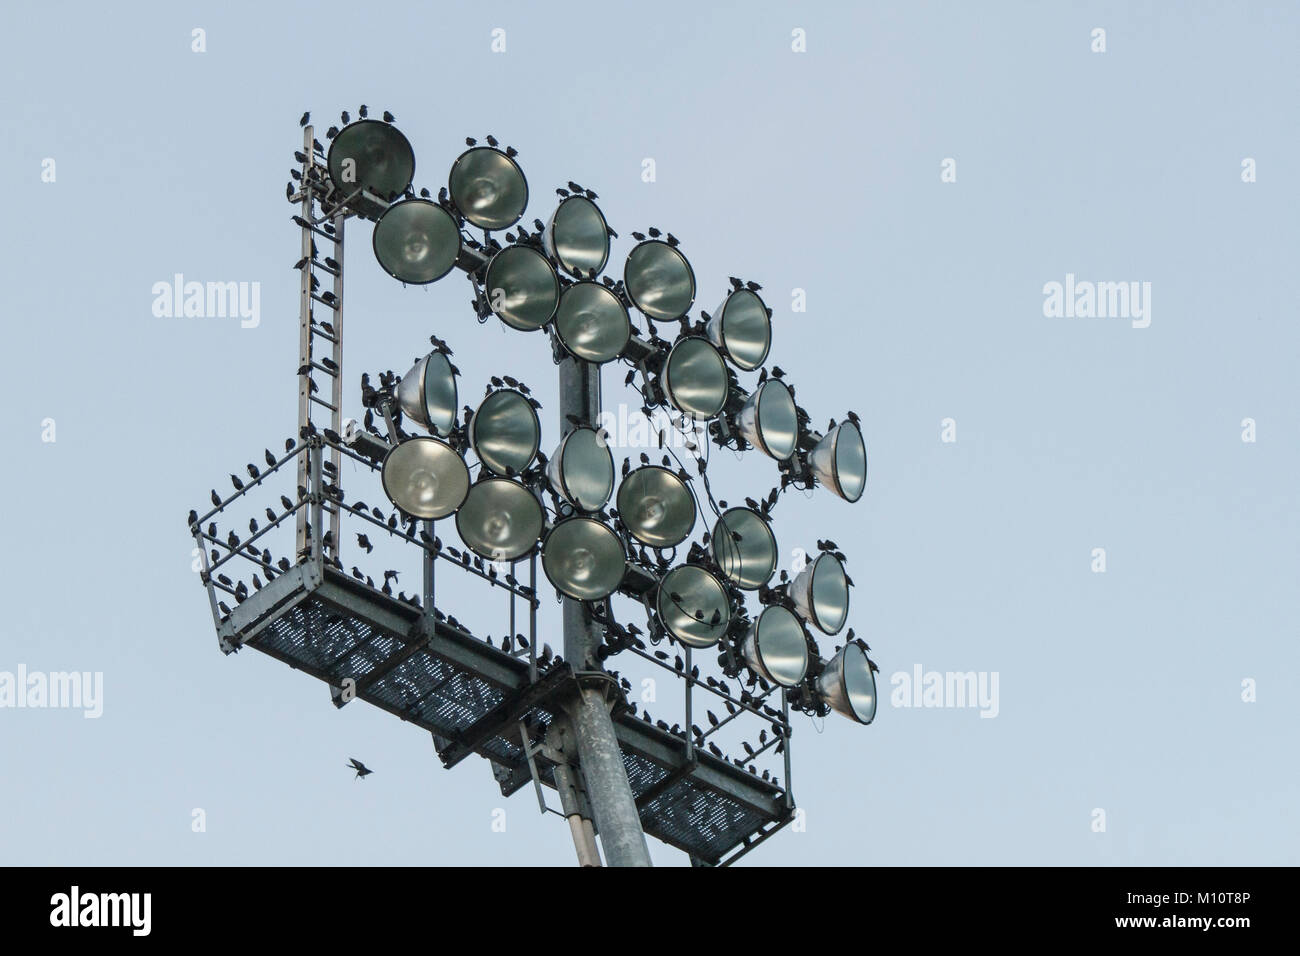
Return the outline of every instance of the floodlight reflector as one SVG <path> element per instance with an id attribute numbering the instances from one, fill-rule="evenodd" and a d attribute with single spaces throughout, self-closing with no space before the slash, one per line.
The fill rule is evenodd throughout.
<path id="1" fill-rule="evenodd" d="M 493 256 L 486 270 L 486 292 L 491 310 L 514 329 L 530 331 L 542 328 L 554 316 L 560 297 L 560 283 L 553 266 L 541 252 L 529 246 L 516 245 L 503 248 Z"/>
<path id="2" fill-rule="evenodd" d="M 860 498 L 865 487 L 867 476 L 867 461 L 865 445 L 859 430 L 850 420 L 839 424 L 824 437 L 809 455 L 809 463 L 818 481 L 846 500 L 854 503 Z"/>
<path id="3" fill-rule="evenodd" d="M 750 394 L 737 418 L 737 425 L 744 438 L 767 455 L 779 461 L 789 458 L 796 449 L 798 437 L 798 420 L 795 402 L 789 388 L 778 379 L 766 379 Z"/>
<path id="4" fill-rule="evenodd" d="M 745 508 L 733 508 L 724 512 L 718 519 L 712 531 L 711 546 L 715 560 L 726 576 L 742 590 L 756 590 L 765 584 L 775 570 L 777 559 L 777 547 L 775 538 L 767 521 L 755 511 Z"/>
<path id="5" fill-rule="evenodd" d="M 576 515 L 558 522 L 544 538 L 541 549 L 543 570 L 552 585 L 569 597 L 581 600 L 600 600 L 615 592 L 626 571 L 626 555 L 622 541 L 612 529 L 594 518 Z"/>
<path id="6" fill-rule="evenodd" d="M 345 205 L 366 218 L 374 218 L 383 212 L 388 202 L 405 192 L 412 182 L 415 168 L 414 154 L 409 142 L 402 133 L 390 124 L 366 119 L 347 125 L 332 140 L 326 160 L 330 177 L 337 191 L 344 196 L 352 196 Z M 376 196 L 383 204 L 361 195 L 352 195 L 362 189 Z"/>
<path id="7" fill-rule="evenodd" d="M 728 397 L 729 381 L 725 363 L 715 347 L 705 339 L 697 336 L 687 336 L 678 340 L 671 350 L 665 363 L 662 379 L 664 390 L 670 402 L 679 410 L 699 419 L 710 419 L 721 411 Z"/>
<path id="8" fill-rule="evenodd" d="M 689 262 L 676 248 L 660 240 L 647 240 L 634 247 L 629 254 L 625 264 L 624 275 L 625 286 L 635 307 L 651 319 L 660 320 L 673 320 L 683 315 L 690 309 L 695 297 L 695 278 Z"/>
<path id="9" fill-rule="evenodd" d="M 383 269 L 392 277 L 409 284 L 427 284 L 443 277 L 454 267 L 461 250 L 460 229 L 452 215 L 439 205 L 424 199 L 408 199 L 393 204 L 380 216 L 373 230 L 372 245 L 376 258 Z"/>
<path id="10" fill-rule="evenodd" d="M 661 466 L 647 465 L 632 471 L 620 484 L 617 499 L 619 515 L 631 534 L 641 543 L 657 548 L 671 548 L 682 542 L 690 534 L 695 522 L 696 504 L 688 483 L 675 473 Z"/>
<path id="11" fill-rule="evenodd" d="M 583 426 L 572 431 L 564 438 L 549 460 L 547 474 L 553 489 L 577 509 L 590 512 L 598 511 L 607 503 L 613 490 L 614 468 L 612 457 L 603 433 L 589 427 Z"/>
<path id="12" fill-rule="evenodd" d="M 751 371 L 760 367 L 767 358 L 771 341 L 771 325 L 766 306 L 757 294 L 747 289 L 731 292 L 713 314 L 706 326 L 706 335 L 740 370 Z"/>
<path id="13" fill-rule="evenodd" d="M 713 574 L 698 565 L 683 565 L 670 570 L 659 583 L 656 599 L 656 607 L 661 621 L 672 636 L 690 647 L 705 648 L 712 646 L 726 633 L 731 619 L 731 606 L 726 590 Z"/>
<path id="14" fill-rule="evenodd" d="M 557 261 L 562 269 L 570 273 L 577 272 L 587 278 L 592 271 L 599 273 L 607 263 L 610 246 L 608 224 L 597 205 L 585 196 L 571 195 L 560 202 L 543 233 L 543 242 L 548 254 Z"/>
<path id="15" fill-rule="evenodd" d="M 784 606 L 774 605 L 765 608 L 750 626 L 742 646 L 742 654 L 751 668 L 769 682 L 785 687 L 794 687 L 802 681 L 807 671 L 809 661 L 807 637 L 797 617 Z"/>
<path id="16" fill-rule="evenodd" d="M 420 360 L 400 381 L 395 391 L 395 397 L 400 408 L 407 417 L 436 434 L 448 436 L 454 427 L 457 411 L 457 385 L 451 365 L 445 354 L 435 351 Z"/>
<path id="17" fill-rule="evenodd" d="M 463 542 L 478 555 L 493 561 L 513 561 L 529 553 L 537 543 L 544 526 L 544 512 L 538 499 L 522 483 L 505 478 L 491 477 L 474 484 L 456 514 L 456 528 Z"/>
<path id="18" fill-rule="evenodd" d="M 801 616 L 824 633 L 834 635 L 842 629 L 847 619 L 849 604 L 849 587 L 847 577 L 839 559 L 829 552 L 823 552 L 796 575 L 789 589 L 789 595 Z"/>
<path id="19" fill-rule="evenodd" d="M 528 189 L 524 174 L 513 158 L 494 148 L 482 146 L 472 148 L 461 154 L 452 166 L 449 178 L 449 191 L 455 205 L 470 223 L 487 230 L 501 230 L 512 226 L 520 219 L 527 205 Z"/>
<path id="20" fill-rule="evenodd" d="M 389 450 L 382 463 L 381 478 L 385 493 L 391 502 L 405 513 L 421 519 L 432 520 L 442 518 L 456 510 L 465 499 L 469 485 L 468 469 L 459 454 L 443 440 L 430 437 L 417 437 L 401 442 Z"/>
<path id="21" fill-rule="evenodd" d="M 877 706 L 876 681 L 865 652 L 857 642 L 850 642 L 835 655 L 818 677 L 816 683 L 818 692 L 830 707 L 837 712 L 865 725 L 873 721 Z"/>
<path id="22" fill-rule="evenodd" d="M 598 364 L 611 361 L 620 355 L 628 343 L 631 333 L 629 318 L 626 308 L 617 296 L 602 284 L 584 280 L 568 286 L 561 295 L 555 317 L 555 329 L 565 347 L 581 360 Z"/>
<path id="23" fill-rule="evenodd" d="M 486 468 L 499 475 L 515 475 L 527 468 L 537 454 L 541 435 L 540 424 L 535 410 L 527 398 L 518 391 L 503 389 L 492 392 L 480 404 L 470 420 L 468 436 L 477 456 Z"/>

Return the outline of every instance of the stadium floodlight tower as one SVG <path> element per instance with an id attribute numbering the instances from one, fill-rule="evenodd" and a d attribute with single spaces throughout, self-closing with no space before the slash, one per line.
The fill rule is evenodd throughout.
<path id="1" fill-rule="evenodd" d="M 436 196 L 413 186 L 416 154 L 389 114 L 374 120 L 364 107 L 327 132 L 328 152 L 303 116 L 304 144 L 287 190 L 301 234 L 298 432 L 244 480 L 232 474 L 235 493 L 188 517 L 222 651 L 253 647 L 327 682 L 337 707 L 359 697 L 429 731 L 445 767 L 476 753 L 489 759 L 504 795 L 532 783 L 545 813 L 544 786 L 556 790 L 582 865 L 650 865 L 646 833 L 686 851 L 695 865 L 729 865 L 793 819 L 790 710 L 872 723 L 876 709 L 875 666 L 852 631 L 826 660 L 810 630 L 837 636 L 847 625 L 851 582 L 835 542 L 818 541 L 817 556 L 773 585 L 779 553 L 770 518 L 784 490 L 821 485 L 850 503 L 863 496 L 867 475 L 866 449 L 855 413 L 817 433 L 780 368 L 765 366 L 772 348 L 771 314 L 756 283 L 733 278 L 715 312 L 691 320 L 698 280 L 676 237 L 653 228 L 634 233 L 618 279 L 605 274 L 616 237 L 591 190 L 569 181 L 548 221 L 521 226 L 531 194 L 515 149 L 469 138 Z M 476 319 L 547 336 L 559 379 L 559 438 L 544 455 L 539 402 L 518 378 L 494 375 L 476 407 L 463 406 L 451 347 L 437 335 L 408 372 L 361 375 L 362 420 L 342 419 L 343 232 L 348 218 L 373 222 L 372 248 L 381 270 L 406 285 L 431 284 L 458 270 L 471 280 Z M 624 362 L 644 412 L 668 417 L 662 462 L 616 463 L 602 420 L 601 369 Z M 435 570 L 441 565 L 476 577 L 508 595 L 509 633 L 499 646 L 473 635 L 436 601 Z M 345 573 L 340 547 L 343 516 L 420 554 L 421 593 L 392 595 L 398 571 L 384 571 L 382 587 L 357 566 Z M 778 486 L 740 508 L 715 499 L 707 474 L 709 445 L 757 453 L 777 462 Z M 681 721 L 654 720 L 626 696 L 632 684 L 610 665 L 615 661 L 667 670 L 680 684 L 684 709 Z M 298 493 L 224 537 L 218 527 L 292 461 Z M 538 564 L 562 603 L 563 655 L 538 641 Z M 377 477 L 391 514 L 344 494 L 342 459 Z M 747 726 L 758 733 L 738 757 L 724 751 L 717 741 Z M 276 558 L 269 545 L 293 518 L 293 551 Z M 225 573 L 237 559 L 253 564 L 252 588 Z M 444 544 L 436 531 L 450 517 L 465 551 Z M 708 730 L 695 723 L 701 695 L 727 716 L 706 709 Z M 702 674 L 696 654 L 717 653 L 715 673 Z M 673 450 L 683 445 L 693 455 L 693 473 Z M 517 629 L 520 601 L 527 608 L 527 637 Z M 758 373 L 752 389 L 742 388 L 737 373 Z M 324 429 L 312 419 L 318 407 L 331 415 Z M 645 617 L 644 631 L 621 608 Z"/>

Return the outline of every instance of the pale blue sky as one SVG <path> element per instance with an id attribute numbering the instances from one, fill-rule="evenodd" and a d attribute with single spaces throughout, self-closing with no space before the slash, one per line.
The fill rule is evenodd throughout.
<path id="1" fill-rule="evenodd" d="M 538 813 L 528 790 L 504 802 L 480 759 L 443 771 L 424 733 L 364 704 L 335 711 L 324 686 L 257 653 L 220 655 L 182 517 L 294 429 L 298 236 L 282 194 L 304 108 L 323 129 L 360 102 L 393 112 L 416 150 L 416 185 L 437 190 L 468 134 L 517 146 L 533 192 L 526 221 L 549 216 L 555 187 L 572 178 L 597 190 L 626 255 L 629 231 L 656 224 L 680 237 L 710 311 L 734 274 L 759 281 L 775 313 L 773 351 L 817 425 L 851 407 L 861 415 L 872 466 L 867 494 L 853 507 L 824 492 L 783 500 L 774 526 L 784 551 L 833 536 L 857 584 L 850 622 L 870 643 L 883 677 L 912 669 L 998 672 L 1001 711 L 882 709 L 873 727 L 796 718 L 794 789 L 808 826 L 778 835 L 746 860 L 758 864 L 1277 864 L 1297 861 L 1297 508 L 1296 293 L 1298 9 L 1291 3 L 499 4 L 10 4 L 0 24 L 8 228 L 3 242 L 6 524 L 0 669 L 103 671 L 104 714 L 0 709 L 7 784 L 0 791 L 0 856 L 10 863 L 228 863 L 567 864 L 574 858 L 565 825 Z M 434 331 L 453 345 L 469 402 L 493 373 L 522 376 L 544 400 L 545 449 L 557 442 L 554 373 L 543 338 L 473 323 L 463 277 L 403 290 L 373 262 L 367 225 L 353 226 L 348 246 L 347 408 L 357 413 L 359 372 L 406 368 Z M 178 273 L 195 280 L 261 282 L 261 323 L 153 317 L 151 286 Z M 1152 283 L 1152 323 L 1043 317 L 1043 285 L 1070 273 L 1082 279 Z M 776 467 L 754 456 L 720 471 L 720 496 L 761 495 Z M 446 607 L 499 636 L 501 613 Z M 623 368 L 605 374 L 607 408 L 619 402 Z M 342 765 L 354 755 L 376 770 L 362 785 Z M 682 864 L 683 854 L 651 841 L 656 863 Z M 383 494 L 364 478 L 352 494 L 378 504 Z M 944 158 L 957 159 L 957 183 L 939 182 Z M 1106 29 L 1106 53 L 1090 52 L 1092 28 Z M 1107 549 L 1107 573 L 1090 572 L 1095 547 Z M 491 832 L 491 810 L 505 806 L 506 833 Z M 1240 181 L 1244 157 L 1256 159 L 1258 182 Z M 958 441 L 940 442 L 940 420 L 952 417 Z M 206 53 L 190 52 L 193 28 L 206 29 Z M 792 29 L 807 31 L 807 53 L 791 52 Z M 207 832 L 191 832 L 191 809 L 206 810 Z M 1257 703 L 1240 700 L 1245 678 L 1258 681 Z M 791 312 L 793 289 L 807 290 L 807 312 Z M 1106 833 L 1091 832 L 1093 808 L 1107 811 Z M 641 182 L 643 158 L 655 158 L 657 182 Z M 506 53 L 489 49 L 495 27 L 506 30 Z M 41 442 L 44 418 L 57 421 L 57 441 Z M 1241 441 L 1245 417 L 1257 421 L 1257 442 Z"/>

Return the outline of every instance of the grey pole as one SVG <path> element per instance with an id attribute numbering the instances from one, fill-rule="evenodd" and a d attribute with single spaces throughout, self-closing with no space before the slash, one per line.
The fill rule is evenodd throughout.
<path id="1" fill-rule="evenodd" d="M 652 866 L 648 848 L 604 692 L 596 687 L 584 687 L 574 704 L 571 716 L 578 749 L 579 765 L 608 866 Z M 596 427 L 601 410 L 600 367 L 565 355 L 559 362 L 561 434 L 569 431 L 568 415 Z M 563 602 L 564 657 L 576 671 L 598 671 L 604 669 L 594 653 L 604 639 L 599 625 L 589 618 L 582 602 L 566 598 Z"/>

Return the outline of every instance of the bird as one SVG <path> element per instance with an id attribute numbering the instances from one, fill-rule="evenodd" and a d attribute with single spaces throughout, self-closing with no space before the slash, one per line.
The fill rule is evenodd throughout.
<path id="1" fill-rule="evenodd" d="M 232 484 L 237 491 L 241 491 L 245 488 L 243 483 L 236 475 L 232 474 L 230 476 Z"/>
<path id="2" fill-rule="evenodd" d="M 394 122 L 394 116 L 388 111 L 384 111 L 382 114 L 383 122 L 390 123 Z"/>
<path id="3" fill-rule="evenodd" d="M 192 526 L 198 523 L 198 516 L 196 510 L 190 510 L 187 521 L 188 525 Z"/>
<path id="4" fill-rule="evenodd" d="M 341 112 L 341 119 L 343 124 L 346 125 L 350 122 L 350 118 L 349 114 L 346 110 Z"/>
<path id="5" fill-rule="evenodd" d="M 299 124 L 301 128 L 307 126 L 310 121 L 310 112 L 308 111 L 303 113 L 300 119 Z"/>
<path id="6" fill-rule="evenodd" d="M 349 769 L 353 769 L 356 773 L 355 779 L 362 779 L 374 771 L 368 768 L 360 761 L 355 758 L 350 758 L 350 763 L 346 765 Z"/>
<path id="7" fill-rule="evenodd" d="M 368 117 L 368 110 L 366 104 L 360 104 L 358 111 L 359 117 L 364 118 Z"/>
<path id="8" fill-rule="evenodd" d="M 220 497 L 214 488 L 211 492 L 211 500 L 214 506 L 220 506 L 222 502 Z"/>
<path id="9" fill-rule="evenodd" d="M 358 545 L 365 550 L 369 555 L 373 550 L 373 546 L 365 534 L 357 533 L 357 539 Z"/>

